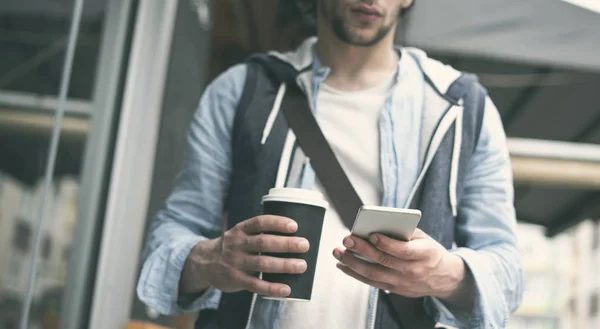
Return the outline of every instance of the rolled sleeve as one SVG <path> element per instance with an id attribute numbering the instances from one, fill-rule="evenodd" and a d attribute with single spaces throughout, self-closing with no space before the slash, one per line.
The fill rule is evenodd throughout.
<path id="1" fill-rule="evenodd" d="M 182 171 L 177 176 L 173 190 L 162 208 L 151 223 L 142 258 L 143 264 L 137 287 L 137 293 L 140 300 L 163 315 L 171 315 L 211 308 L 217 308 L 221 294 L 219 290 L 212 287 L 193 300 L 182 304 L 179 294 L 179 281 L 186 261 L 192 249 L 200 242 L 219 237 L 222 232 L 222 221 L 224 204 L 228 193 L 231 171 L 231 137 L 236 110 L 244 87 L 246 76 L 246 66 L 242 64 L 233 67 L 213 81 L 203 94 L 198 108 L 191 123 L 188 135 L 188 148 Z"/>
<path id="2" fill-rule="evenodd" d="M 138 296 L 143 303 L 150 306 L 162 314 L 170 315 L 210 308 L 217 308 L 220 297 L 220 291 L 211 287 L 201 295 L 190 303 L 180 304 L 178 294 L 179 288 L 178 284 L 184 264 L 192 248 L 198 243 L 208 239 L 204 237 L 191 235 L 184 238 L 179 238 L 178 242 L 161 250 L 154 252 L 146 261 L 142 270 L 137 290 Z"/>
<path id="3" fill-rule="evenodd" d="M 511 313 L 517 309 L 521 302 L 523 287 L 523 279 L 521 257 L 517 247 L 516 234 L 516 217 L 513 203 L 514 195 L 511 164 L 502 123 L 496 108 L 488 97 L 485 112 L 481 135 L 470 165 L 466 179 L 464 191 L 459 204 L 456 228 L 456 243 L 458 248 L 451 251 L 462 258 L 474 280 L 474 302 L 472 310 L 462 310 L 434 298 L 428 300 L 429 307 L 435 307 L 440 315 L 439 322 L 457 328 L 472 328 L 476 329 L 505 328 Z"/>

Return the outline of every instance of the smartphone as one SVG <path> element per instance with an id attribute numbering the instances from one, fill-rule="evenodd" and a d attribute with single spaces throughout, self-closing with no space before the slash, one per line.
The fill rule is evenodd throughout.
<path id="1" fill-rule="evenodd" d="M 362 206 L 359 210 L 352 229 L 351 234 L 368 241 L 371 234 L 379 233 L 401 241 L 409 241 L 418 225 L 421 217 L 421 211 L 413 209 L 405 209 L 375 206 Z M 351 251 L 356 257 L 370 263 L 374 262 L 362 255 Z"/>
<path id="2" fill-rule="evenodd" d="M 421 217 L 421 211 L 414 209 L 406 209 L 385 207 L 373 206 L 364 206 L 360 208 L 354 223 L 351 234 L 366 240 L 374 233 L 379 233 L 398 240 L 409 241 L 418 225 Z"/>

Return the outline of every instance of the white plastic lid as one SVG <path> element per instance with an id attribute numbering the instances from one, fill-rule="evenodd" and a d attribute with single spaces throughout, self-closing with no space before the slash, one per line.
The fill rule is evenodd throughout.
<path id="1" fill-rule="evenodd" d="M 307 190 L 308 189 L 286 188 L 271 188 L 268 195 L 262 197 L 262 202 L 275 201 L 298 203 L 300 203 L 318 206 L 325 208 L 329 207 L 328 206 L 328 202 L 324 198 L 322 194 L 317 191 Z"/>

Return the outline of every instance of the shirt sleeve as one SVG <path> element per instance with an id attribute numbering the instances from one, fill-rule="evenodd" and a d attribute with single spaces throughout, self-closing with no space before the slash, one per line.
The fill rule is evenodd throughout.
<path id="1" fill-rule="evenodd" d="M 176 178 L 173 190 L 162 208 L 157 214 L 151 224 L 142 257 L 143 265 L 137 287 L 137 295 L 143 303 L 165 315 L 170 315 L 210 308 L 217 308 L 221 292 L 211 287 L 203 294 L 196 299 L 181 305 L 178 290 L 179 281 L 184 264 L 192 248 L 201 241 L 215 238 L 221 235 L 224 203 L 230 185 L 231 165 L 231 137 L 236 110 L 244 87 L 247 72 L 246 65 L 237 65 L 222 74 L 209 85 L 203 94 L 190 126 L 187 141 L 188 145 L 183 169 Z"/>
<path id="2" fill-rule="evenodd" d="M 474 309 L 467 312 L 459 310 L 432 297 L 432 301 L 440 313 L 440 323 L 459 328 L 485 329 L 490 328 L 505 328 L 510 314 L 516 310 L 521 303 L 523 288 L 522 260 L 517 246 L 516 235 L 516 218 L 514 206 L 514 194 L 512 170 L 505 134 L 499 114 L 493 102 L 487 98 L 481 134 L 473 157 L 470 162 L 463 195 L 460 200 L 456 225 L 456 243 L 458 248 L 452 251 L 462 258 L 474 279 L 475 287 Z"/>

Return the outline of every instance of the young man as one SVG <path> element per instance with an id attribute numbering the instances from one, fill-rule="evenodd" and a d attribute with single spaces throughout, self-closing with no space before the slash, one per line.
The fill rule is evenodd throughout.
<path id="1" fill-rule="evenodd" d="M 304 92 L 324 134 L 362 200 L 367 204 L 419 208 L 424 213 L 419 228 L 410 242 L 397 241 L 377 234 L 367 241 L 350 236 L 335 208 L 329 208 L 324 225 L 312 301 L 303 303 L 267 300 L 260 296 L 286 297 L 290 292 L 289 286 L 259 280 L 253 272 L 302 273 L 307 269 L 303 260 L 262 257 L 261 252 L 303 253 L 311 247 L 303 238 L 269 235 L 262 232 L 294 232 L 298 227 L 292 219 L 260 215 L 260 199 L 274 183 L 274 177 L 283 170 L 289 186 L 324 191 L 307 158 L 296 144 L 278 107 L 286 90 L 255 63 L 239 64 L 218 77 L 205 91 L 189 131 L 189 149 L 185 165 L 171 195 L 151 226 L 137 293 L 142 301 L 166 315 L 186 311 L 201 311 L 196 328 L 230 329 L 371 328 L 420 328 L 425 326 L 407 321 L 412 316 L 394 307 L 393 296 L 411 297 L 433 323 L 460 328 L 503 328 L 520 302 L 522 291 L 521 260 L 516 246 L 511 169 L 503 128 L 496 108 L 476 80 L 465 79 L 462 74 L 429 58 L 421 50 L 393 47 L 394 33 L 401 12 L 412 4 L 412 0 L 316 0 L 318 37 L 306 40 L 295 52 L 269 56 L 297 74 L 295 81 Z M 355 251 L 376 261 L 373 265 L 356 258 L 348 250 Z"/>

